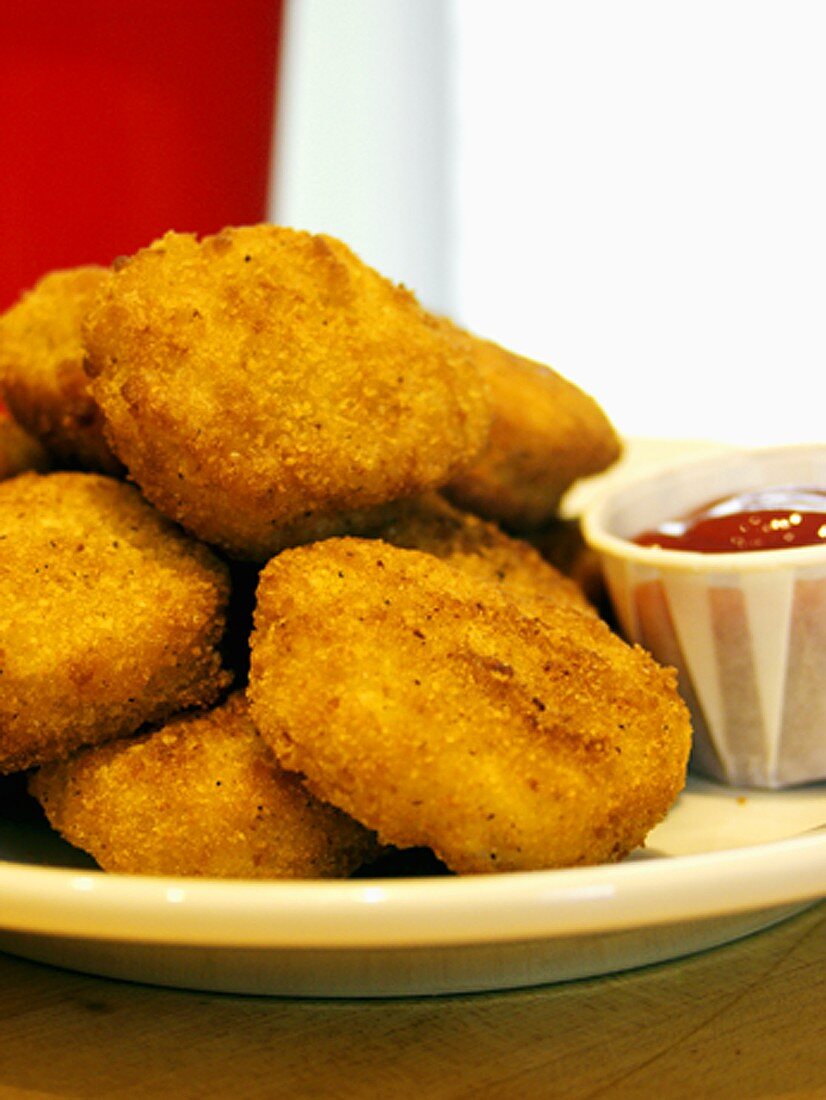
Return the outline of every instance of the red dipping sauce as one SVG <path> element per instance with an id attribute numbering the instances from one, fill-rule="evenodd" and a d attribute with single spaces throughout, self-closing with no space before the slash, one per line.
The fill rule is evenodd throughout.
<path id="1" fill-rule="evenodd" d="M 704 505 L 683 517 L 667 521 L 655 529 L 643 532 L 632 540 L 638 545 L 704 553 L 727 553 L 791 548 L 826 544 L 826 489 L 780 486 L 736 494 Z"/>

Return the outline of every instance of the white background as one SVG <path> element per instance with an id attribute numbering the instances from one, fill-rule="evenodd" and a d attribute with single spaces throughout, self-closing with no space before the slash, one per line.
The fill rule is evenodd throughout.
<path id="1" fill-rule="evenodd" d="M 806 0 L 291 0 L 280 102 L 273 213 L 276 220 L 340 236 L 385 274 L 414 288 L 426 304 L 524 354 L 546 361 L 596 395 L 624 434 L 762 442 L 822 439 L 826 323 L 826 2 Z"/>

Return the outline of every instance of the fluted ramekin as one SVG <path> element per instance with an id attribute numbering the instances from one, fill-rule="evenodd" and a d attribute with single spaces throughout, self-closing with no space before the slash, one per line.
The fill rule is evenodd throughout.
<path id="1" fill-rule="evenodd" d="M 776 447 L 747 451 L 723 450 L 706 457 L 676 463 L 616 483 L 595 496 L 582 517 L 584 538 L 600 555 L 606 583 L 622 634 L 648 649 L 660 662 L 677 668 L 681 693 L 691 709 L 694 723 L 693 769 L 733 785 L 778 788 L 826 779 L 826 545 L 728 553 L 709 553 L 639 546 L 633 540 L 637 535 L 728 495 L 765 486 L 826 487 L 826 444 Z"/>

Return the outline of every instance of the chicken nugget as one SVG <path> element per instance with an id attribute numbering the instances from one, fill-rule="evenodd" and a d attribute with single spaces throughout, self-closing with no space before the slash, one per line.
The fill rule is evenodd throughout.
<path id="1" fill-rule="evenodd" d="M 579 517 L 558 516 L 540 529 L 524 536 L 543 558 L 564 575 L 574 581 L 592 605 L 598 609 L 603 619 L 610 610 L 599 554 L 585 542 Z"/>
<path id="2" fill-rule="evenodd" d="M 363 530 L 375 522 L 379 506 L 444 483 L 477 454 L 485 440 L 490 418 L 486 388 L 466 351 L 425 313 L 410 292 L 384 279 L 335 239 L 268 225 L 230 229 L 199 241 L 194 235 L 171 233 L 122 264 L 90 313 L 84 328 L 92 393 L 105 413 L 108 439 L 132 476 L 155 506 L 199 536 L 238 557 L 263 561 L 285 546 L 329 535 Z"/>
<path id="3" fill-rule="evenodd" d="M 614 427 L 597 402 L 580 388 L 550 368 L 454 328 L 455 338 L 469 345 L 475 360 L 490 390 L 493 418 L 487 445 L 475 463 L 455 477 L 443 491 L 458 506 L 519 532 L 536 529 L 556 515 L 562 495 L 579 479 L 601 472 L 618 458 L 622 448 Z"/>
<path id="4" fill-rule="evenodd" d="M 45 447 L 57 465 L 118 474 L 123 468 L 111 451 L 103 435 L 101 414 L 90 394 L 83 364 L 85 354 L 81 339 L 81 322 L 91 301 L 111 275 L 108 268 L 92 265 L 50 272 L 0 317 L 0 389 L 15 419 Z"/>
<path id="5" fill-rule="evenodd" d="M 30 790 L 42 805 L 49 821 L 70 843 L 90 853 L 103 870 L 139 874 L 186 875 L 228 878 L 288 878 L 345 877 L 379 853 L 376 836 L 336 809 L 319 801 L 304 789 L 298 777 L 283 770 L 250 721 L 243 693 L 235 693 L 222 705 L 209 712 L 175 717 L 159 730 L 80 751 L 67 760 L 43 766 L 30 778 Z"/>
<path id="6" fill-rule="evenodd" d="M 48 456 L 39 442 L 19 425 L 9 414 L 4 404 L 0 400 L 0 482 L 28 470 L 45 471 L 49 466 Z"/>
<path id="7" fill-rule="evenodd" d="M 42 475 L 27 472 L 0 485 L 0 773 L 15 771 L 67 755 L 78 747 L 133 733 L 143 722 L 158 721 L 185 707 L 212 703 L 228 681 L 218 654 L 228 593 L 227 566 L 155 511 L 132 486 L 99 474 L 61 472 Z"/>
<path id="8" fill-rule="evenodd" d="M 484 584 L 423 553 L 368 540 L 342 538 L 283 552 L 264 567 L 259 585 L 248 695 L 254 722 L 285 768 L 302 772 L 310 789 L 377 832 L 381 841 L 401 847 L 428 847 L 458 873 L 540 869 L 618 860 L 643 842 L 650 829 L 664 816 L 684 784 L 690 740 L 689 712 L 676 691 L 675 674 L 658 666 L 644 650 L 628 646 L 595 616 L 558 604 L 543 619 L 526 614 L 503 589 Z"/>
<path id="9" fill-rule="evenodd" d="M 524 541 L 507 535 L 495 524 L 453 507 L 436 492 L 397 505 L 391 519 L 378 529 L 379 537 L 397 547 L 419 550 L 431 554 L 479 580 L 501 585 L 529 611 L 542 615 L 545 601 L 560 602 L 588 612 L 592 609 L 581 588 L 546 560 L 538 550 Z"/>

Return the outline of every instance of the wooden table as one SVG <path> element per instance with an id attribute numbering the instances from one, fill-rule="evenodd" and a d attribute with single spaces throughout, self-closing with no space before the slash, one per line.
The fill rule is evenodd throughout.
<path id="1" fill-rule="evenodd" d="M 507 993 L 383 1001 L 334 1001 L 251 998 L 160 989 L 74 974 L 0 954 L 0 1097 L 231 1097 L 327 1097 L 520 1098 L 675 1098 L 745 1100 L 752 1098 L 826 1098 L 826 902 L 780 925 L 733 944 L 678 961 L 610 977 Z"/>

